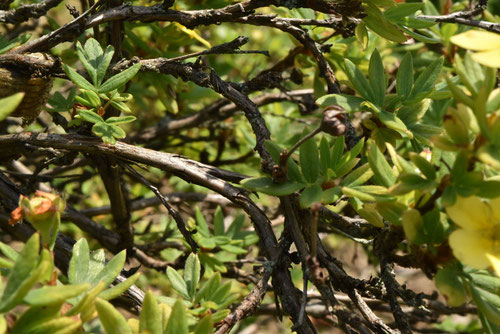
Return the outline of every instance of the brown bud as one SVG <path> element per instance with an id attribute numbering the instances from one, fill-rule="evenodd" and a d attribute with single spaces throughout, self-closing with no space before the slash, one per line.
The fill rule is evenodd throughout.
<path id="1" fill-rule="evenodd" d="M 320 130 L 326 133 L 330 134 L 334 136 L 340 136 L 344 134 L 347 130 L 346 121 L 346 117 L 343 109 L 339 106 L 328 106 L 323 112 L 323 118 L 321 123 Z"/>
<path id="2" fill-rule="evenodd" d="M 17 108 L 10 116 L 23 117 L 24 123 L 28 123 L 34 120 L 38 115 L 47 101 L 53 80 L 52 78 L 42 74 L 37 68 L 44 66 L 54 66 L 54 59 L 46 54 L 38 53 L 27 54 L 3 55 L 0 64 L 0 98 L 9 96 L 19 92 L 24 92 L 25 96 L 20 104 Z"/>

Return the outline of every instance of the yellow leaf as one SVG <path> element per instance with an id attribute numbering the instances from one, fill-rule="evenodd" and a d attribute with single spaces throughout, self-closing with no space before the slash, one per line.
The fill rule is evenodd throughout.
<path id="1" fill-rule="evenodd" d="M 464 33 L 451 37 L 451 42 L 465 49 L 477 51 L 482 51 L 500 49 L 500 35 L 494 33 L 483 31 L 471 30 Z"/>
<path id="2" fill-rule="evenodd" d="M 194 30 L 189 29 L 182 25 L 176 22 L 175 23 L 175 24 L 180 30 L 188 35 L 192 38 L 196 39 L 197 40 L 203 44 L 208 48 L 211 48 L 211 44 L 206 40 L 203 38 Z"/>

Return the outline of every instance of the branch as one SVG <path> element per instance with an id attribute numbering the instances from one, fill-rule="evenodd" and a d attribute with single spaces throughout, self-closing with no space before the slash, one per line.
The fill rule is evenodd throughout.
<path id="1" fill-rule="evenodd" d="M 477 5 L 470 9 L 462 11 L 460 11 L 445 15 L 434 16 L 428 15 L 421 15 L 417 16 L 418 19 L 427 20 L 436 22 L 441 23 L 453 23 L 476 27 L 492 32 L 500 34 L 500 24 L 485 21 L 477 20 L 471 18 L 482 13 L 486 9 L 487 5 L 487 0 L 480 0 Z"/>
<path id="2" fill-rule="evenodd" d="M 186 225 L 184 221 L 178 212 L 170 205 L 165 197 L 161 193 L 158 188 L 154 186 L 145 178 L 129 165 L 125 165 L 131 174 L 152 191 L 160 200 L 162 204 L 166 207 L 169 213 L 174 219 L 177 225 L 177 227 L 187 242 L 190 246 L 193 253 L 196 253 L 199 247 L 198 245 L 192 237 L 193 232 L 187 230 Z"/>
<path id="3" fill-rule="evenodd" d="M 173 75 L 180 78 L 185 81 L 191 81 L 200 86 L 210 88 L 219 93 L 232 102 L 243 111 L 251 126 L 256 137 L 256 144 L 255 149 L 261 157 L 263 170 L 268 171 L 272 171 L 273 162 L 271 157 L 264 144 L 266 140 L 270 139 L 270 133 L 256 105 L 245 95 L 220 78 L 212 69 L 209 74 L 204 72 L 193 64 L 170 63 L 168 58 L 155 58 L 157 59 L 138 60 L 141 65 L 141 71 L 151 71 L 160 73 Z M 133 61 L 122 61 L 113 68 L 113 71 L 119 72 L 133 65 Z"/>
<path id="4" fill-rule="evenodd" d="M 125 160 L 130 160 L 162 169 L 189 181 L 203 186 L 221 194 L 243 209 L 250 217 L 257 233 L 264 253 L 268 259 L 275 262 L 279 259 L 281 252 L 268 217 L 264 213 L 247 195 L 245 191 L 224 181 L 223 178 L 232 179 L 234 183 L 242 179 L 241 175 L 205 165 L 178 155 L 155 151 L 118 142 L 114 145 L 105 144 L 98 138 L 76 135 L 64 135 L 33 133 L 20 133 L 0 136 L 0 155 L 14 151 L 22 152 L 25 144 L 38 147 L 50 147 L 81 152 L 106 155 Z M 298 315 L 300 308 L 300 303 L 297 295 L 289 293 L 295 289 L 287 265 L 283 263 L 277 263 L 273 276 L 273 286 L 283 305 L 284 310 L 290 315 Z M 308 322 L 299 326 L 296 330 L 303 334 L 316 333 L 312 323 Z"/>
<path id="5" fill-rule="evenodd" d="M 237 322 L 255 313 L 257 309 L 261 303 L 265 294 L 267 290 L 268 282 L 271 276 L 272 272 L 272 267 L 268 265 L 265 268 L 261 278 L 252 290 L 244 299 L 241 304 L 222 321 L 222 325 L 216 330 L 215 334 L 223 334 L 228 333 L 234 326 Z"/>
<path id="6" fill-rule="evenodd" d="M 5 23 L 15 24 L 27 21 L 31 18 L 35 19 L 40 17 L 46 14 L 48 10 L 58 5 L 63 0 L 45 0 L 45 1 L 35 4 L 22 5 L 15 9 L 9 10 L 0 10 L 0 22 Z"/>
<path id="7" fill-rule="evenodd" d="M 180 193 L 176 192 L 162 195 L 169 203 L 195 202 L 203 202 L 214 203 L 218 205 L 228 205 L 232 203 L 222 196 L 217 194 L 207 194 L 191 192 L 192 193 Z M 133 211 L 141 210 L 145 208 L 162 204 L 162 203 L 159 197 L 140 198 L 130 201 L 130 210 Z M 97 207 L 79 210 L 81 211 L 79 212 L 88 217 L 92 217 L 97 215 L 110 214 L 111 210 L 110 206 L 103 206 L 101 207 Z"/>

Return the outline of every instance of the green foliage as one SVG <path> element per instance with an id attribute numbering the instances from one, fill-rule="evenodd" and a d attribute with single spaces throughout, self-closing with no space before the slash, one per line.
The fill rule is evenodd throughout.
<path id="1" fill-rule="evenodd" d="M 77 125 L 83 120 L 94 124 L 91 131 L 97 136 L 102 138 L 103 142 L 111 144 L 115 144 L 117 139 L 122 139 L 126 137 L 126 132 L 117 125 L 132 122 L 137 118 L 133 116 L 110 117 L 105 120 L 101 117 L 110 106 L 121 112 L 132 112 L 125 102 L 132 100 L 132 95 L 124 93 L 120 93 L 119 90 L 136 75 L 142 64 L 135 64 L 128 68 L 112 76 L 103 82 L 111 62 L 114 52 L 113 46 L 108 46 L 104 51 L 95 39 L 89 39 L 84 47 L 77 41 L 77 55 L 91 79 L 92 83 L 66 64 L 63 64 L 64 70 L 72 82 L 79 87 L 80 95 L 75 97 L 77 102 L 86 107 L 86 109 L 78 109 L 78 114 L 76 119 L 72 121 L 72 124 Z M 54 97 L 51 101 L 52 109 L 47 110 L 54 112 L 59 112 L 67 110 L 72 106 L 73 95 L 71 92 L 66 100 L 61 96 Z"/>
<path id="2" fill-rule="evenodd" d="M 58 74 L 48 103 L 54 125 L 42 115 L 38 123 L 25 128 L 12 121 L 2 123 L 2 140 L 15 147 L 33 173 L 29 175 L 8 147 L 0 147 L 5 163 L 1 180 L 12 178 L 5 191 L 23 185 L 16 194 L 28 192 L 43 181 L 65 194 L 78 215 L 64 214 L 51 222 L 43 213 L 63 212 L 64 208 L 47 205 L 41 214 L 31 203 L 16 221 L 26 218 L 38 231 L 21 247 L 0 242 L 0 333 L 213 333 L 232 310 L 241 305 L 263 270 L 280 270 L 280 275 L 273 275 L 268 293 L 245 316 L 262 304 L 289 312 L 284 286 L 325 293 L 320 281 L 337 291 L 340 275 L 323 255 L 325 250 L 342 258 L 342 245 L 347 244 L 337 233 L 363 245 L 372 274 L 383 272 L 387 261 L 418 268 L 430 278 L 452 308 L 470 302 L 477 306 L 478 318 L 461 327 L 446 321 L 434 327 L 445 331 L 500 333 L 500 257 L 498 247 L 500 191 L 500 89 L 497 82 L 500 36 L 430 17 L 468 9 L 469 1 L 421 1 L 365 0 L 361 2 L 276 1 L 247 17 L 240 9 L 255 2 L 236 4 L 224 0 L 178 1 L 168 10 L 157 4 L 158 16 L 140 17 L 151 7 L 137 7 L 131 20 L 107 21 L 109 30 L 94 24 L 71 43 L 53 46 L 51 52 L 59 57 L 65 74 L 38 69 L 32 78 Z M 341 290 L 352 289 L 364 296 L 381 297 L 383 303 L 401 296 L 408 306 L 429 307 L 428 298 L 399 289 L 395 295 L 385 277 L 362 281 L 350 275 Z M 55 269 L 53 247 L 59 230 L 76 240 L 66 275 Z M 141 312 L 126 315 L 111 301 L 138 287 L 145 291 Z M 0 33 L 0 55 L 26 43 L 30 35 L 10 36 L 25 26 L 17 24 Z M 23 87 L 0 97 L 0 122 L 13 113 L 26 95 Z M 175 221 L 152 205 L 159 190 L 177 213 Z M 250 38 L 244 50 L 219 47 L 240 34 Z M 57 7 L 47 18 L 47 30 L 65 26 Z M 281 202 L 291 201 L 299 229 L 284 217 Z M 199 248 L 195 253 L 179 231 L 182 221 Z M 333 117 L 337 132 L 323 130 L 328 119 L 326 111 L 344 110 Z M 123 172 L 127 164 L 141 164 L 141 178 Z M 480 17 L 496 28 L 500 18 L 485 10 Z M 90 18 L 97 23 L 102 12 L 120 9 L 98 5 Z M 96 146 L 92 135 L 111 145 L 127 137 L 127 146 Z M 94 224 L 108 232 L 96 245 Z M 128 276 L 125 266 L 141 264 L 140 272 Z M 267 50 L 272 57 L 244 54 L 249 50 Z M 226 11 L 211 22 L 212 9 L 226 7 Z M 136 157 L 132 145 L 141 145 L 147 156 Z M 59 138 L 82 140 L 84 145 L 67 144 Z M 271 166 L 264 164 L 254 151 L 273 160 Z M 15 0 L 9 8 L 20 9 L 23 1 Z M 145 6 L 142 1 L 134 0 L 127 6 Z M 294 330 L 302 330 L 293 314 Z M 114 28 L 121 29 L 117 45 Z M 0 68 L 12 60 L 0 59 Z M 49 135 L 37 137 L 42 128 Z M 112 257 L 99 246 L 116 253 Z M 242 327 L 258 319 L 237 324 Z M 344 312 L 342 304 L 335 311 Z"/>

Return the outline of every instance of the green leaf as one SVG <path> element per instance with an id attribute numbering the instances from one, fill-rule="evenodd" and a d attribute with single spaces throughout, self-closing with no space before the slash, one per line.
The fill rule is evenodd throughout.
<path id="1" fill-rule="evenodd" d="M 181 300 L 177 300 L 174 305 L 168 321 L 167 327 L 164 333 L 167 334 L 189 334 L 187 319 L 187 316 L 183 302 Z"/>
<path id="2" fill-rule="evenodd" d="M 111 106 L 112 106 L 116 109 L 122 112 L 127 113 L 131 113 L 131 109 L 124 103 L 119 101 L 115 101 L 114 100 L 110 101 Z"/>
<path id="3" fill-rule="evenodd" d="M 274 183 L 272 177 L 260 177 L 256 178 L 252 178 L 241 181 L 241 185 L 247 189 L 254 191 L 261 192 L 269 195 L 276 196 L 284 196 L 289 195 L 303 188 L 304 188 L 305 184 L 291 181 L 288 181 L 282 184 L 278 184 Z"/>
<path id="4" fill-rule="evenodd" d="M 346 163 L 341 163 L 336 167 L 335 171 L 336 177 L 340 178 L 353 170 L 360 160 L 359 158 L 353 158 L 355 159 L 350 159 L 345 162 Z"/>
<path id="5" fill-rule="evenodd" d="M 64 334 L 75 333 L 82 324 L 80 320 L 78 320 L 68 317 L 58 317 L 54 318 L 49 318 L 44 321 L 40 321 L 35 323 L 30 322 L 27 326 L 21 329 L 17 326 L 10 334 L 34 334 L 32 333 L 41 334 Z"/>
<path id="6" fill-rule="evenodd" d="M 441 56 L 440 58 L 431 63 L 419 76 L 415 82 L 413 89 L 408 99 L 409 100 L 419 100 L 425 97 L 432 89 L 440 74 L 444 60 Z"/>
<path id="7" fill-rule="evenodd" d="M 78 113 L 83 120 L 93 123 L 97 124 L 101 123 L 105 123 L 104 122 L 103 118 L 96 113 L 92 111 L 83 109 L 79 109 L 78 112 Z"/>
<path id="8" fill-rule="evenodd" d="M 381 57 L 377 49 L 375 49 L 372 54 L 370 59 L 369 68 L 369 81 L 372 89 L 374 93 L 374 103 L 379 106 L 383 106 L 387 87 L 386 84 L 385 73 Z"/>
<path id="9" fill-rule="evenodd" d="M 107 123 L 103 122 L 98 122 L 100 123 L 95 123 L 93 127 L 92 128 L 92 132 L 97 136 L 102 137 L 103 141 L 112 144 L 116 143 L 115 142 L 113 129 L 113 125 L 108 125 Z"/>
<path id="10" fill-rule="evenodd" d="M 311 207 L 312 204 L 316 202 L 320 202 L 321 200 L 322 195 L 322 191 L 321 187 L 317 184 L 314 184 L 309 186 L 305 188 L 303 192 L 301 193 L 299 201 L 301 208 L 306 208 Z"/>
<path id="11" fill-rule="evenodd" d="M 404 100 L 410 95 L 413 84 L 413 62 L 412 57 L 410 53 L 406 53 L 402 60 L 398 69 L 396 82 L 396 86 L 397 94 Z"/>
<path id="12" fill-rule="evenodd" d="M 199 303 L 201 300 L 207 296 L 210 296 L 220 285 L 221 281 L 221 277 L 220 273 L 215 273 L 215 274 L 211 276 L 209 280 L 204 283 L 203 284 L 198 291 L 195 298 L 194 303 L 195 304 Z"/>
<path id="13" fill-rule="evenodd" d="M 34 233 L 26 243 L 21 251 L 17 260 L 14 266 L 9 272 L 7 283 L 0 301 L 0 312 L 6 312 L 12 307 L 16 305 L 16 302 L 21 300 L 35 282 L 37 278 L 33 279 L 33 275 L 36 271 L 36 269 L 39 259 L 39 243 L 40 241 L 38 233 Z"/>
<path id="14" fill-rule="evenodd" d="M 0 250 L 4 256 L 13 261 L 17 261 L 18 257 L 19 257 L 19 253 L 13 249 L 13 248 L 6 244 L 2 242 L 0 242 Z"/>
<path id="15" fill-rule="evenodd" d="M 82 76 L 79 74 L 74 70 L 65 64 L 63 64 L 63 68 L 66 73 L 72 82 L 82 89 L 84 89 L 92 91 L 97 91 L 95 87 Z"/>
<path id="16" fill-rule="evenodd" d="M 365 164 L 357 168 L 342 180 L 341 185 L 343 186 L 352 187 L 356 186 L 361 185 L 369 180 L 374 174 L 370 167 L 368 163 L 365 163 Z"/>
<path id="17" fill-rule="evenodd" d="M 97 68 L 97 76 L 98 84 L 100 85 L 105 76 L 107 70 L 111 62 L 112 58 L 114 54 L 114 50 L 113 46 L 109 45 L 108 45 L 104 53 L 104 54 L 100 60 L 99 64 Z"/>
<path id="18" fill-rule="evenodd" d="M 325 108 L 332 105 L 338 105 L 345 109 L 346 112 L 352 112 L 357 111 L 361 109 L 361 105 L 365 100 L 365 99 L 355 96 L 343 94 L 328 94 L 330 95 L 325 95 L 320 98 L 316 101 L 319 105 Z"/>
<path id="19" fill-rule="evenodd" d="M 81 63 L 82 63 L 90 77 L 94 85 L 98 86 L 97 79 L 97 72 L 93 65 L 89 60 L 85 50 L 84 49 L 79 41 L 77 41 L 77 55 Z M 94 39 L 89 39 L 86 44 L 86 48 L 88 44 L 91 44 L 91 40 L 97 43 L 99 43 Z"/>
<path id="20" fill-rule="evenodd" d="M 234 219 L 230 226 L 229 226 L 225 235 L 233 239 L 238 239 L 238 235 L 239 236 L 243 226 L 245 220 L 245 216 L 242 214 L 238 214 Z"/>
<path id="21" fill-rule="evenodd" d="M 94 302 L 98 313 L 99 319 L 107 334 L 132 334 L 132 331 L 126 320 L 116 308 L 110 303 L 102 299 L 98 299 Z"/>
<path id="22" fill-rule="evenodd" d="M 91 281 L 104 269 L 106 265 L 106 261 L 105 254 L 103 249 L 99 249 L 90 253 L 90 259 L 88 273 L 88 279 Z"/>
<path id="23" fill-rule="evenodd" d="M 330 168 L 331 164 L 331 159 L 330 146 L 326 138 L 327 137 L 322 137 L 320 144 L 320 154 L 321 170 L 324 176 L 325 175 L 326 175 L 328 168 Z"/>
<path id="24" fill-rule="evenodd" d="M 126 280 L 119 283 L 110 288 L 103 291 L 99 294 L 99 298 L 101 298 L 107 300 L 111 300 L 118 297 L 131 287 L 136 282 L 139 277 L 141 273 L 139 272 L 138 272 L 133 275 L 127 278 Z"/>
<path id="25" fill-rule="evenodd" d="M 377 115 L 378 119 L 389 128 L 408 136 L 410 139 L 413 138 L 413 134 L 409 131 L 404 123 L 393 113 L 385 111 L 381 111 L 377 113 Z"/>
<path id="26" fill-rule="evenodd" d="M 367 15 L 363 20 L 367 27 L 377 34 L 384 38 L 395 42 L 402 43 L 406 41 L 405 35 L 393 24 L 388 21 L 382 14 L 375 4 L 368 2 L 364 8 Z"/>
<path id="27" fill-rule="evenodd" d="M 342 192 L 347 196 L 356 198 L 362 201 L 368 202 L 387 201 L 391 201 L 395 199 L 393 198 L 371 193 L 365 190 L 370 190 L 362 187 L 363 186 L 359 186 L 357 187 L 352 187 L 354 188 L 346 187 L 342 187 Z"/>
<path id="28" fill-rule="evenodd" d="M 465 301 L 465 291 L 459 274 L 459 270 L 455 263 L 451 262 L 444 267 L 438 271 L 435 277 L 435 284 L 438 289 L 445 297 L 447 299 L 448 305 L 453 306 L 458 306 L 462 305 Z"/>
<path id="29" fill-rule="evenodd" d="M 401 195 L 405 194 L 414 190 L 427 191 L 433 188 L 437 185 L 433 180 L 429 180 L 425 179 L 418 175 L 411 173 L 407 174 L 401 174 L 399 183 L 390 188 L 390 193 L 394 195 Z"/>
<path id="30" fill-rule="evenodd" d="M 24 297 L 24 301 L 28 304 L 32 306 L 42 306 L 58 304 L 61 304 L 66 300 L 77 296 L 87 290 L 91 285 L 87 283 L 83 284 L 70 285 L 54 286 L 47 286 L 34 290 L 29 291 L 27 295 Z"/>
<path id="31" fill-rule="evenodd" d="M 396 181 L 396 175 L 377 146 L 373 142 L 369 146 L 367 155 L 370 166 L 376 178 L 380 183 L 386 187 L 392 186 Z"/>
<path id="32" fill-rule="evenodd" d="M 125 84 L 136 75 L 140 68 L 142 64 L 138 63 L 108 79 L 108 80 L 99 87 L 99 93 L 108 93 L 115 89 L 117 89 Z"/>
<path id="33" fill-rule="evenodd" d="M 107 124 L 111 124 L 115 125 L 120 124 L 132 122 L 136 120 L 136 117 L 134 116 L 121 116 L 119 117 L 109 117 L 106 121 Z"/>
<path id="34" fill-rule="evenodd" d="M 218 246 L 221 248 L 221 249 L 234 254 L 238 255 L 247 254 L 248 252 L 248 250 L 240 247 L 229 244 L 225 245 Z"/>
<path id="35" fill-rule="evenodd" d="M 50 104 L 51 108 L 45 108 L 50 112 L 56 112 L 56 113 L 69 111 L 73 106 L 75 98 L 77 88 L 76 87 L 72 87 L 66 99 L 60 92 L 55 92 L 53 96 L 49 99 L 48 103 Z"/>
<path id="36" fill-rule="evenodd" d="M 65 314 L 68 316 L 73 316 L 77 314 L 82 313 L 80 316 L 83 320 L 83 313 L 93 313 L 95 309 L 94 308 L 94 304 L 97 297 L 106 287 L 104 282 L 101 282 L 86 292 L 82 298 Z"/>
<path id="37" fill-rule="evenodd" d="M 120 273 L 124 266 L 126 258 L 126 250 L 122 250 L 110 260 L 104 268 L 92 279 L 91 283 L 94 285 L 100 282 L 100 281 L 104 281 L 106 286 L 112 283 L 115 279 Z"/>
<path id="38" fill-rule="evenodd" d="M 82 90 L 83 96 L 89 101 L 91 105 L 90 106 L 94 108 L 99 108 L 101 105 L 101 101 L 99 96 L 96 92 L 92 91 Z"/>
<path id="39" fill-rule="evenodd" d="M 43 279 L 49 272 L 53 270 L 53 264 L 51 256 L 47 249 L 43 249 L 40 256 L 36 253 L 37 267 L 27 272 L 23 270 L 23 274 L 16 268 L 19 264 L 20 261 L 23 266 L 24 264 L 25 256 L 24 258 L 26 245 L 21 252 L 18 260 L 10 272 L 8 277 L 8 281 L 2 297 L 0 300 L 0 313 L 8 311 L 20 303 L 25 296 L 36 282 Z"/>
<path id="40" fill-rule="evenodd" d="M 167 276 L 171 283 L 173 288 L 181 295 L 184 299 L 189 300 L 191 299 L 186 282 L 184 280 L 180 274 L 174 269 L 170 267 L 168 267 L 166 271 Z"/>
<path id="41" fill-rule="evenodd" d="M 217 208 L 215 212 L 213 221 L 214 227 L 214 235 L 218 235 L 221 236 L 225 234 L 224 216 L 220 207 L 221 206 L 217 206 Z"/>
<path id="42" fill-rule="evenodd" d="M 439 23 L 434 21 L 417 17 L 407 17 L 398 21 L 399 26 L 404 26 L 402 30 L 408 31 L 404 28 L 423 29 L 429 28 Z M 428 38 L 428 40 L 432 39 L 431 43 L 435 44 L 441 42 L 441 39 L 435 38 Z"/>
<path id="43" fill-rule="evenodd" d="M 413 14 L 417 11 L 421 9 L 422 9 L 423 5 L 422 3 L 400 3 L 396 6 L 388 9 L 383 13 L 384 17 L 390 21 L 395 21 L 404 18 Z"/>
<path id="44" fill-rule="evenodd" d="M 408 105 L 405 105 L 397 111 L 397 115 L 407 126 L 416 125 L 417 122 L 422 119 L 426 112 L 429 108 L 431 104 L 432 100 L 429 98 L 425 98 L 419 102 Z M 422 123 L 417 125 L 423 125 Z"/>
<path id="45" fill-rule="evenodd" d="M 27 34 L 16 37 L 16 38 L 9 41 L 9 40 L 2 35 L 0 35 L 0 54 L 2 54 L 6 52 L 14 47 L 19 44 L 24 44 L 31 36 L 30 34 Z"/>
<path id="46" fill-rule="evenodd" d="M 475 285 L 481 288 L 497 295 L 500 295 L 500 278 L 492 276 L 488 273 L 484 272 L 477 271 L 479 272 L 471 273 L 470 276 L 472 277 L 474 284 Z"/>
<path id="47" fill-rule="evenodd" d="M 424 158 L 418 154 L 413 152 L 410 152 L 410 158 L 412 162 L 413 162 L 426 178 L 428 180 L 432 180 L 436 179 L 436 172 L 434 166 L 428 161 Z"/>
<path id="48" fill-rule="evenodd" d="M 118 139 L 122 139 L 126 137 L 126 132 L 121 128 L 117 126 L 113 125 L 110 126 L 110 130 L 111 132 L 113 137 Z"/>
<path id="49" fill-rule="evenodd" d="M 369 101 L 374 102 L 375 100 L 375 94 L 369 82 L 363 74 L 350 60 L 346 58 L 344 62 L 345 64 L 345 70 L 350 82 L 358 93 L 364 98 Z"/>
<path id="50" fill-rule="evenodd" d="M 143 301 L 142 310 L 140 314 L 140 323 L 139 330 L 142 334 L 146 332 L 150 334 L 162 334 L 163 332 L 162 324 L 159 320 L 161 315 L 160 312 L 160 308 L 156 299 L 153 293 L 149 289 L 146 293 Z"/>
<path id="51" fill-rule="evenodd" d="M 14 112 L 19 105 L 23 99 L 23 98 L 25 94 L 26 93 L 20 92 L 4 98 L 0 98 L 0 121 L 2 121 L 3 120 L 13 112 Z"/>
<path id="52" fill-rule="evenodd" d="M 332 203 L 339 199 L 342 194 L 342 191 L 340 187 L 335 187 L 324 190 L 321 195 L 321 202 L 327 204 Z"/>
<path id="53" fill-rule="evenodd" d="M 80 238 L 73 247 L 73 251 L 71 259 L 69 264 L 68 275 L 68 279 L 70 283 L 75 284 L 81 283 L 88 282 L 88 274 L 90 258 L 88 244 L 85 238 Z"/>
<path id="54" fill-rule="evenodd" d="M 196 327 L 195 326 L 194 334 L 212 334 L 213 330 L 213 323 L 211 314 L 204 316 L 198 323 Z"/>
<path id="55" fill-rule="evenodd" d="M 412 37 L 417 40 L 425 43 L 434 44 L 441 43 L 441 38 L 430 30 L 420 30 L 419 32 L 413 31 L 401 25 L 398 25 L 404 32 Z M 403 24 L 410 24 L 416 26 L 426 26 L 430 24 L 426 22 L 419 20 L 410 20 L 408 17 Z"/>
<path id="56" fill-rule="evenodd" d="M 186 261 L 184 272 L 184 280 L 188 294 L 191 297 L 190 300 L 194 300 L 197 286 L 200 279 L 201 267 L 200 261 L 197 255 L 193 253 L 191 253 Z"/>
<path id="57" fill-rule="evenodd" d="M 305 141 L 300 147 L 300 165 L 303 175 L 305 179 L 308 183 L 314 183 L 318 179 L 320 170 L 320 161 L 318 148 L 316 142 L 313 137 Z"/>
<path id="58" fill-rule="evenodd" d="M 295 161 L 290 157 L 287 162 L 288 176 L 291 181 L 302 182 L 304 181 L 299 169 Z M 280 155 L 284 149 L 279 145 L 269 140 L 266 140 L 265 143 L 266 148 L 268 149 L 273 160 L 275 164 L 280 164 Z"/>
<path id="59" fill-rule="evenodd" d="M 484 300 L 484 297 L 479 289 L 475 288 L 472 284 L 468 284 L 473 299 L 480 312 L 491 322 L 496 325 L 500 325 L 500 311 L 498 308 L 491 305 Z"/>
<path id="60" fill-rule="evenodd" d="M 332 151 L 331 162 L 331 169 L 335 169 L 337 165 L 341 160 L 342 155 L 344 151 L 345 141 L 345 136 L 341 136 L 336 138 Z"/>
<path id="61" fill-rule="evenodd" d="M 218 287 L 213 293 L 206 296 L 207 300 L 213 301 L 217 304 L 222 304 L 228 297 L 230 293 L 231 285 L 231 281 L 229 281 Z"/>
<path id="62" fill-rule="evenodd" d="M 196 207 L 195 213 L 197 229 L 203 237 L 207 238 L 211 236 L 209 230 L 208 225 L 199 207 Z"/>

